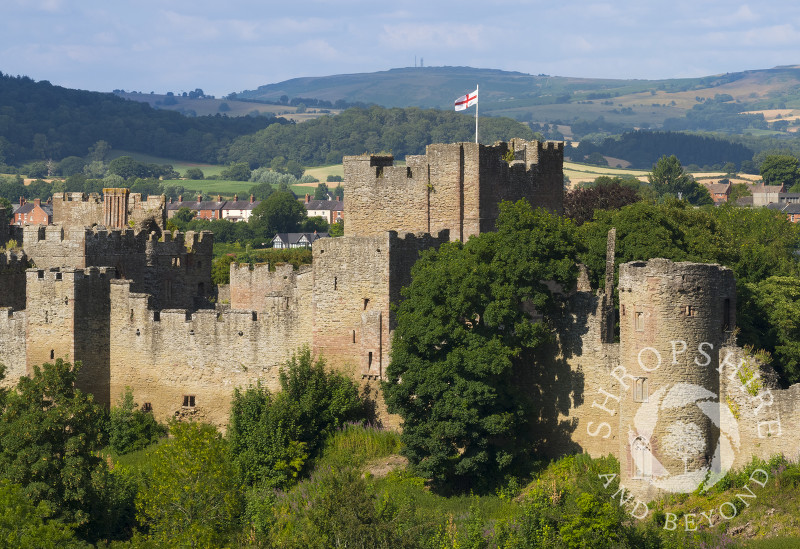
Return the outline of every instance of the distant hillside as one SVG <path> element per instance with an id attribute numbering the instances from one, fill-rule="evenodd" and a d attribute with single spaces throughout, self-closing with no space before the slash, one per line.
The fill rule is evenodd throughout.
<path id="1" fill-rule="evenodd" d="M 69 89 L 52 85 L 46 81 L 37 82 L 27 77 L 14 77 L 0 73 L 0 164 L 20 165 L 30 160 L 59 160 L 69 156 L 81 157 L 87 154 L 89 147 L 102 139 L 115 148 L 175 158 L 205 162 L 217 162 L 219 149 L 238 136 L 255 132 L 273 123 L 288 123 L 282 119 L 269 120 L 263 117 L 249 117 L 229 118 L 221 115 L 192 118 L 173 112 L 156 110 L 143 103 L 125 100 L 112 94 Z"/>
<path id="2" fill-rule="evenodd" d="M 277 101 L 282 96 L 315 98 L 324 100 L 372 103 L 388 107 L 404 107 L 411 106 L 452 109 L 454 99 L 480 84 L 482 115 L 507 116 L 526 122 L 564 125 L 570 133 L 574 122 L 585 124 L 578 135 L 563 135 L 568 138 L 579 138 L 589 133 L 619 133 L 629 129 L 652 128 L 707 130 L 740 133 L 748 129 L 786 131 L 797 128 L 795 120 L 800 119 L 800 68 L 793 66 L 687 79 L 635 80 L 592 79 L 538 75 L 465 67 L 398 68 L 380 72 L 302 78 L 261 86 L 257 90 L 238 92 L 236 98 Z M 744 115 L 742 121 L 733 119 L 742 112 L 785 109 L 777 127 L 773 128 L 775 118 L 760 112 Z M 724 113 L 726 119 L 721 123 L 715 119 Z M 707 109 L 712 102 L 715 109 Z"/>

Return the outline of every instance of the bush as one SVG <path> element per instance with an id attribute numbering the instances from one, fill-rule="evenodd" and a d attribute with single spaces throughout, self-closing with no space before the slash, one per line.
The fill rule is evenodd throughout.
<path id="1" fill-rule="evenodd" d="M 294 483 L 306 467 L 308 459 L 317 455 L 325 439 L 345 423 L 364 421 L 367 415 L 367 405 L 359 395 L 357 386 L 349 379 L 338 373 L 325 371 L 324 360 L 313 361 L 309 347 L 304 347 L 288 361 L 280 376 L 281 392 L 276 394 L 259 385 L 243 392 L 235 391 L 231 413 L 229 435 L 233 460 L 243 483 L 253 485 L 263 482 L 276 487 L 286 487 Z"/>
<path id="2" fill-rule="evenodd" d="M 185 178 L 192 180 L 200 180 L 204 179 L 204 172 L 199 168 L 188 168 L 185 173 Z"/>
<path id="3" fill-rule="evenodd" d="M 151 413 L 136 409 L 138 406 L 134 401 L 132 390 L 127 386 L 118 406 L 111 409 L 109 423 L 109 444 L 113 451 L 120 455 L 142 449 L 153 443 L 166 434 L 167 430 L 165 426 L 158 424 Z"/>

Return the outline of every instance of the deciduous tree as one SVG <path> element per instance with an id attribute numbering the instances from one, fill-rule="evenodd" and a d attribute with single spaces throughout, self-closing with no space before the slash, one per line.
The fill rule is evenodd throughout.
<path id="1" fill-rule="evenodd" d="M 397 322 L 384 392 L 389 411 L 403 417 L 403 452 L 411 462 L 437 485 L 460 489 L 483 488 L 493 479 L 512 470 L 523 456 L 528 457 L 536 441 L 528 421 L 530 395 L 521 382 L 545 345 L 552 343 L 553 319 L 558 310 L 557 299 L 543 281 L 553 281 L 570 289 L 576 280 L 574 233 L 573 223 L 540 210 L 533 211 L 525 201 L 502 204 L 496 233 L 485 233 L 464 243 L 449 243 L 423 254 L 412 270 L 412 282 L 403 292 L 404 299 L 397 308 Z"/>

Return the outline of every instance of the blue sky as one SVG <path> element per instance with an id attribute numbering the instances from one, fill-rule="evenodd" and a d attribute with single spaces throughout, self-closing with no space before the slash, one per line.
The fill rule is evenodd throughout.
<path id="1" fill-rule="evenodd" d="M 263 0 L 1 0 L 0 5 L 0 73 L 25 75 L 71 88 L 110 91 L 117 88 L 157 93 L 189 91 L 198 88 L 217 96 L 295 77 L 376 71 L 414 65 L 415 56 L 428 66 L 459 65 L 562 76 L 655 79 L 699 76 L 800 63 L 800 2 L 783 0 L 765 2 L 625 0 L 611 2 L 510 0 L 441 2 L 421 1 L 308 0 L 298 3 Z"/>

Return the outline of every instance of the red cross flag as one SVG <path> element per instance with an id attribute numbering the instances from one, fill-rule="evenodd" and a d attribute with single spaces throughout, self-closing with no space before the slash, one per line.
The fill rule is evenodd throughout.
<path id="1" fill-rule="evenodd" d="M 464 110 L 472 106 L 477 104 L 478 100 L 478 92 L 477 88 L 474 92 L 470 93 L 458 98 L 455 102 L 455 110 L 458 111 Z"/>

